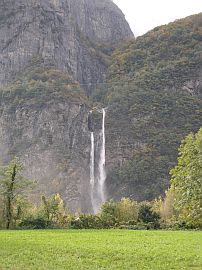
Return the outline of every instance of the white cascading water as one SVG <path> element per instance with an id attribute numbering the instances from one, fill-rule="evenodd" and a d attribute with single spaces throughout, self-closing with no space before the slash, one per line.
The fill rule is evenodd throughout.
<path id="1" fill-rule="evenodd" d="M 94 134 L 95 133 L 91 132 L 91 144 L 90 161 L 90 177 L 91 193 L 91 200 L 93 208 L 94 213 L 96 209 L 96 206 L 94 200 L 94 196 L 95 180 L 95 147 L 94 138 Z"/>
<path id="2" fill-rule="evenodd" d="M 96 213 L 98 212 L 102 204 L 106 201 L 105 194 L 105 182 L 106 178 L 105 165 L 105 119 L 106 113 L 105 109 L 102 109 L 102 116 L 103 114 L 102 121 L 102 130 L 100 134 L 100 145 L 99 149 L 100 151 L 98 167 L 98 176 L 97 174 L 95 178 L 95 142 L 94 133 L 95 132 L 91 131 L 91 142 L 90 161 L 90 177 L 91 197 L 91 201 L 93 209 L 93 212 Z M 88 113 L 92 114 L 92 110 Z"/>
<path id="3" fill-rule="evenodd" d="M 105 182 L 106 178 L 105 163 L 105 128 L 105 120 L 106 112 L 104 108 L 102 110 L 103 117 L 102 120 L 102 124 L 101 141 L 102 139 L 101 144 L 100 156 L 99 165 L 99 174 L 98 185 L 98 189 L 101 201 L 101 204 L 105 202 Z"/>

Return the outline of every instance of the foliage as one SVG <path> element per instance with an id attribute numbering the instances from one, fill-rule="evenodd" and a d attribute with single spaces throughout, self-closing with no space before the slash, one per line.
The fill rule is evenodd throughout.
<path id="1" fill-rule="evenodd" d="M 163 199 L 161 196 L 157 199 L 154 200 L 153 205 L 153 209 L 160 214 L 161 217 L 163 222 L 168 223 L 169 223 L 176 219 L 175 218 L 176 212 L 174 208 L 175 193 L 173 190 L 169 189 L 165 192 L 165 196 Z"/>
<path id="2" fill-rule="evenodd" d="M 138 217 L 139 207 L 137 202 L 132 200 L 128 198 L 122 198 L 121 201 L 117 202 L 117 214 L 116 212 L 117 219 L 119 222 L 120 223 L 135 223 L 138 219 Z"/>
<path id="3" fill-rule="evenodd" d="M 200 13 L 155 29 L 120 48 L 114 52 L 108 76 L 107 87 L 103 87 L 94 95 L 94 101 L 103 102 L 108 109 L 106 124 L 107 147 L 112 159 L 117 161 L 110 169 L 107 179 L 107 189 L 112 198 L 117 199 L 126 196 L 138 201 L 145 200 L 152 200 L 162 194 L 169 186 L 169 170 L 176 164 L 177 150 L 183 137 L 190 132 L 196 132 L 201 125 L 202 113 L 201 109 L 202 105 L 200 80 L 201 64 L 200 54 L 201 40 L 201 13 Z"/>
<path id="4" fill-rule="evenodd" d="M 44 196 L 42 196 L 42 209 L 44 217 L 50 222 L 54 222 L 60 224 L 61 226 L 64 222 L 65 218 L 65 209 L 64 202 L 61 198 L 59 194 L 55 194 L 47 198 Z"/>
<path id="5" fill-rule="evenodd" d="M 82 214 L 78 216 L 80 217 L 74 217 L 70 222 L 70 228 L 75 229 L 102 229 L 103 227 L 103 223 L 100 217 L 96 215 L 88 214 Z"/>
<path id="6" fill-rule="evenodd" d="M 69 230 L 49 230 L 45 231 L 0 231 L 0 263 L 1 269 L 14 269 L 19 270 L 24 269 L 28 270 L 43 269 L 55 270 L 70 269 L 97 269 L 120 270 L 126 270 L 133 269 L 140 270 L 147 269 L 164 270 L 195 269 L 201 269 L 202 252 L 200 243 L 202 239 L 202 232 L 176 231 L 140 231 L 118 230 L 85 230 L 81 231 Z"/>
<path id="7" fill-rule="evenodd" d="M 117 206 L 115 202 L 111 200 L 109 201 L 104 203 L 101 207 L 101 211 L 100 215 L 102 220 L 106 227 L 111 227 L 115 226 L 115 225 L 117 222 L 116 214 L 117 210 Z"/>
<path id="8" fill-rule="evenodd" d="M 192 133 L 190 134 L 183 140 L 179 150 L 178 164 L 170 171 L 171 177 L 171 190 L 174 190 L 175 194 L 175 198 L 174 205 L 179 215 L 179 220 L 187 222 L 191 224 L 198 224 L 198 226 L 202 226 L 202 202 L 201 198 L 202 184 L 202 127 L 195 135 Z"/>
<path id="9" fill-rule="evenodd" d="M 46 221 L 48 220 L 42 217 L 38 217 L 34 218 L 35 217 L 29 217 L 31 218 L 26 218 L 21 221 L 19 225 L 20 228 L 27 229 L 42 229 L 53 228 L 53 224 L 49 221 Z"/>
<path id="10" fill-rule="evenodd" d="M 152 210 L 152 206 L 148 204 L 144 203 L 143 202 L 140 206 L 138 214 L 138 220 L 143 223 L 153 225 L 153 228 L 160 228 L 159 219 L 160 221 L 160 215 L 156 212 Z"/>
<path id="11" fill-rule="evenodd" d="M 125 193 L 129 194 L 132 193 L 132 195 L 136 200 L 140 201 L 144 199 L 146 200 L 150 200 L 155 197 L 164 192 L 166 184 L 165 172 L 168 173 L 169 169 L 173 164 L 166 156 L 159 154 L 159 152 L 149 147 L 145 147 L 144 149 L 136 150 L 134 152 L 129 160 L 124 162 L 124 163 L 121 167 L 119 166 L 113 168 L 113 171 L 110 171 L 107 178 L 107 184 L 110 191 L 111 192 L 116 189 L 116 185 L 120 186 L 124 183 L 126 183 Z M 125 195 L 120 193 L 120 197 L 121 196 Z"/>
<path id="12" fill-rule="evenodd" d="M 119 202 L 115 202 L 111 200 L 103 204 L 101 208 L 100 216 L 103 223 L 103 228 L 119 226 L 117 225 L 121 224 L 131 223 L 135 223 L 137 222 L 138 214 L 138 206 L 137 202 L 133 201 L 128 198 L 122 198 Z"/>
<path id="13" fill-rule="evenodd" d="M 62 100 L 66 99 L 72 102 L 76 102 L 87 103 L 87 98 L 84 92 L 77 82 L 74 81 L 67 73 L 60 71 L 56 69 L 37 67 L 33 66 L 36 64 L 32 64 L 30 68 L 27 69 L 27 71 L 19 75 L 14 82 L 5 86 L 0 88 L 0 103 L 4 102 L 8 102 L 11 107 L 19 105 L 23 103 L 29 106 L 33 106 L 42 107 L 48 102 L 55 99 Z M 37 61 L 39 61 L 37 57 Z"/>
<path id="14" fill-rule="evenodd" d="M 13 222 L 18 220 L 22 215 L 22 211 L 24 204 L 23 197 L 20 196 L 26 196 L 26 193 L 28 186 L 32 183 L 26 179 L 20 174 L 23 168 L 22 164 L 18 158 L 13 158 L 8 165 L 1 168 L 0 173 L 1 174 L 0 179 L 0 189 L 1 195 L 3 199 L 4 217 L 6 225 L 6 228 L 9 229 Z"/>
<path id="15" fill-rule="evenodd" d="M 0 229 L 4 227 L 4 202 L 3 204 L 4 200 L 3 202 L 3 198 L 4 197 L 0 196 Z"/>
<path id="16" fill-rule="evenodd" d="M 35 229 L 56 228 L 63 228 L 68 226 L 69 220 L 71 216 L 65 208 L 64 202 L 61 198 L 59 194 L 54 194 L 49 197 L 42 196 L 41 205 L 36 206 L 32 204 L 32 207 L 28 213 L 27 214 L 27 215 L 22 218 L 21 219 L 19 223 L 19 227 L 25 229 Z"/>
<path id="17" fill-rule="evenodd" d="M 200 47 L 202 21 L 201 17 L 202 13 L 173 22 L 167 25 L 156 28 L 119 49 L 114 54 L 114 60 L 110 68 L 110 79 L 114 81 L 120 78 L 134 79 L 139 88 L 160 89 L 167 87 L 179 86 L 189 78 L 196 77 L 195 71 L 200 69 L 200 55 L 199 51 Z"/>

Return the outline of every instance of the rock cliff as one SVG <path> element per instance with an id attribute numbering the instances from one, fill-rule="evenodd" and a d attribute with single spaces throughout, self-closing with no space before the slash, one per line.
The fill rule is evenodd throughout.
<path id="1" fill-rule="evenodd" d="M 24 175 L 37 181 L 37 188 L 32 195 L 33 200 L 38 200 L 41 195 L 59 192 L 69 208 L 74 211 L 79 209 L 85 212 L 92 211 L 90 188 L 90 131 L 95 130 L 95 174 L 98 169 L 100 131 L 103 117 L 95 109 L 89 123 L 88 115 L 89 109 L 107 107 L 106 124 L 106 156 L 107 174 L 106 185 L 108 198 L 120 199 L 125 196 L 138 200 L 151 200 L 162 194 L 168 186 L 169 180 L 168 170 L 176 163 L 177 149 L 182 138 L 192 131 L 197 131 L 201 124 L 201 95 L 202 89 L 200 49 L 201 45 L 201 14 L 177 21 L 166 26 L 158 27 L 143 36 L 129 42 L 133 35 L 122 13 L 111 0 L 0 0 L 0 143 L 1 163 L 6 163 L 14 156 L 19 156 L 25 165 Z M 123 46 L 117 47 L 121 41 L 125 41 Z M 101 82 L 107 82 L 107 84 L 97 84 Z"/>
<path id="2" fill-rule="evenodd" d="M 122 13 L 112 1 L 108 0 L 101 1 L 101 0 L 37 0 L 21 0 L 17 1 L 13 0 L 0 0 L 0 84 L 5 83 L 15 78 L 18 73 L 23 71 L 29 66 L 34 64 L 37 58 L 40 65 L 47 66 L 53 66 L 72 75 L 74 79 L 84 84 L 102 82 L 105 78 L 108 61 L 108 56 L 103 51 L 106 46 L 110 47 L 115 43 L 132 38 L 133 35 Z M 90 92 L 94 89 L 86 86 L 86 91 Z"/>
<path id="3" fill-rule="evenodd" d="M 41 70 L 34 71 L 28 78 L 23 77 L 23 86 L 21 81 L 10 85 L 1 92 L 0 105 L 0 142 L 1 162 L 5 163 L 15 156 L 19 156 L 25 166 L 24 175 L 29 179 L 35 180 L 37 184 L 33 192 L 32 196 L 35 201 L 39 201 L 41 194 L 47 194 L 60 193 L 70 209 L 75 211 L 79 209 L 85 211 L 91 209 L 91 203 L 89 199 L 89 134 L 87 124 L 88 105 L 84 96 L 78 85 L 73 89 L 68 87 L 69 78 L 59 72 L 54 70 L 45 71 Z M 40 81 L 41 77 L 36 76 L 42 76 L 44 82 Z M 59 83 L 63 80 L 64 86 Z M 57 87 L 58 83 L 60 86 L 59 90 Z M 46 76 L 49 81 L 45 81 Z M 53 81 L 57 76 L 57 80 Z"/>
<path id="4" fill-rule="evenodd" d="M 60 193 L 70 209 L 74 211 L 79 209 L 85 212 L 92 210 L 90 195 L 90 174 L 89 170 L 90 148 L 90 133 L 88 129 L 87 117 L 89 109 L 89 102 L 86 97 L 90 95 L 98 82 L 104 82 L 111 52 L 119 42 L 130 39 L 133 35 L 123 14 L 115 4 L 109 0 L 0 0 L 0 83 L 1 87 L 0 94 L 0 139 L 1 163 L 6 163 L 14 156 L 19 156 L 25 167 L 24 175 L 37 181 L 37 189 L 32 193 L 33 200 L 37 201 L 42 194 Z M 83 84 L 81 88 L 77 82 Z"/>

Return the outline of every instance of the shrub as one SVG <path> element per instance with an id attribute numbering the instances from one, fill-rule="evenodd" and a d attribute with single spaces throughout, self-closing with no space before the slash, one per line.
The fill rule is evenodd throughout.
<path id="1" fill-rule="evenodd" d="M 108 228 L 113 227 L 118 223 L 117 214 L 117 204 L 112 200 L 110 200 L 102 205 L 101 209 L 101 213 L 100 215 L 103 225 L 104 228 Z"/>
<path id="2" fill-rule="evenodd" d="M 159 224 L 160 216 L 160 215 L 154 211 L 152 210 L 152 206 L 148 204 L 144 203 L 145 204 L 141 204 L 139 209 L 138 218 L 139 221 L 147 224 L 152 223 L 156 223 L 156 226 L 158 222 Z"/>
<path id="3" fill-rule="evenodd" d="M 20 228 L 27 229 L 42 229 L 53 228 L 54 226 L 55 225 L 46 219 L 42 217 L 39 217 L 35 218 L 31 217 L 21 221 L 19 225 Z"/>
<path id="4" fill-rule="evenodd" d="M 103 224 L 102 221 L 99 216 L 95 215 L 87 214 L 82 214 L 77 218 L 73 218 L 70 222 L 70 228 L 75 229 L 99 229 L 103 228 Z"/>

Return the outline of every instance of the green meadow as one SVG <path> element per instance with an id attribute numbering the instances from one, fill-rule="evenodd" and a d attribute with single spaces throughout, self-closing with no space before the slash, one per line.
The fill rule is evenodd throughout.
<path id="1" fill-rule="evenodd" d="M 45 269 L 49 270 L 76 269 L 86 269 L 127 270 L 131 269 L 138 270 L 156 270 L 160 269 L 165 270 L 177 269 L 198 270 L 202 270 L 202 232 L 196 231 L 140 231 L 118 230 L 45 230 L 43 231 L 0 231 L 0 270 L 8 269 L 13 270 L 40 270 Z"/>

